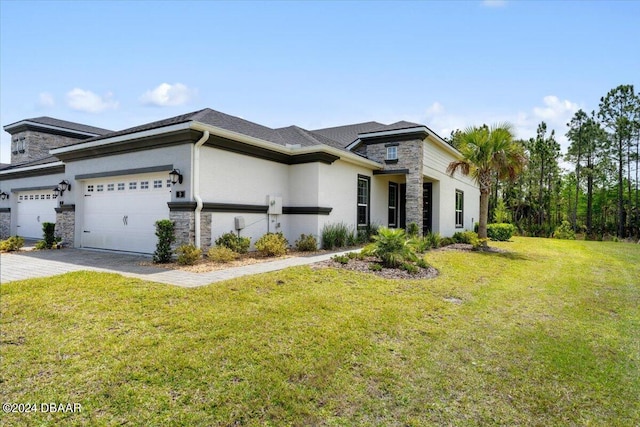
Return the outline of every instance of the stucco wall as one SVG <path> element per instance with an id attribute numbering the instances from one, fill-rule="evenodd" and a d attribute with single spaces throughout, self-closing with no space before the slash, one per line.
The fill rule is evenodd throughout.
<path id="1" fill-rule="evenodd" d="M 444 148 L 435 143 L 426 141 L 423 160 L 425 180 L 433 183 L 433 205 L 434 209 L 433 216 L 434 232 L 438 232 L 444 236 L 450 236 L 458 230 L 473 230 L 473 223 L 479 220 L 479 191 L 472 178 L 465 176 L 458 172 L 452 177 L 445 173 L 449 163 L 455 160 L 455 156 Z M 455 222 L 455 190 L 461 190 L 464 194 L 464 226 L 456 229 Z"/>

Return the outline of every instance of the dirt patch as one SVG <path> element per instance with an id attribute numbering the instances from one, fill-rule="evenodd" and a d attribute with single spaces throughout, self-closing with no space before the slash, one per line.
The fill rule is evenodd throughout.
<path id="1" fill-rule="evenodd" d="M 427 279 L 436 277 L 439 273 L 434 267 L 424 268 L 419 268 L 416 273 L 410 273 L 404 270 L 388 268 L 383 268 L 378 271 L 371 270 L 370 266 L 378 264 L 377 258 L 372 257 L 367 257 L 361 260 L 357 259 L 350 259 L 346 265 L 333 260 L 322 261 L 311 265 L 311 269 L 328 268 L 332 268 L 343 269 L 371 274 L 388 279 Z"/>

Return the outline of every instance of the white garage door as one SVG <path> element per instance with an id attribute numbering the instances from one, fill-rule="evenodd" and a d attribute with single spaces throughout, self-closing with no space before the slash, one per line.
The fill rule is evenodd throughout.
<path id="1" fill-rule="evenodd" d="M 83 183 L 84 195 L 84 208 L 82 242 L 82 247 L 145 253 L 153 253 L 156 247 L 155 224 L 157 220 L 169 218 L 170 182 L 167 178 L 167 172 L 150 174 L 123 176 L 88 180 Z"/>
<path id="2" fill-rule="evenodd" d="M 55 209 L 57 206 L 57 199 L 54 199 L 52 190 L 39 190 L 37 191 L 31 191 L 19 192 L 16 194 L 17 200 L 17 234 L 22 237 L 34 239 L 43 239 L 42 223 L 47 222 L 56 223 L 56 217 Z"/>

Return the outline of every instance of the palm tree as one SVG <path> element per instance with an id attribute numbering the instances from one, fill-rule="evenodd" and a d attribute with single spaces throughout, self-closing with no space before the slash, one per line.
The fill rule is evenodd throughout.
<path id="1" fill-rule="evenodd" d="M 487 239 L 487 231 L 489 196 L 491 192 L 492 178 L 497 175 L 499 179 L 508 179 L 512 182 L 522 170 L 527 162 L 522 146 L 514 142 L 513 126 L 507 122 L 491 126 L 473 127 L 468 128 L 460 135 L 458 149 L 463 157 L 449 164 L 447 171 L 452 177 L 456 171 L 474 178 L 480 188 L 480 208 L 478 234 L 479 238 Z"/>

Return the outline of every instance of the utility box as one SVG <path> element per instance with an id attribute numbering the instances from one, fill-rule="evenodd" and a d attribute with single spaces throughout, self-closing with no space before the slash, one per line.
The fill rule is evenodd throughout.
<path id="1" fill-rule="evenodd" d="M 237 217 L 234 217 L 235 230 L 241 230 L 245 228 L 245 222 L 244 217 L 240 216 L 235 216 Z"/>
<path id="2" fill-rule="evenodd" d="M 268 214 L 273 215 L 281 215 L 282 213 L 282 197 L 280 196 L 274 196 L 270 195 L 267 197 L 268 203 Z"/>

